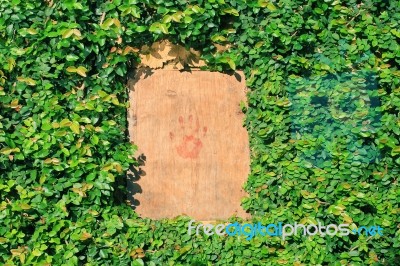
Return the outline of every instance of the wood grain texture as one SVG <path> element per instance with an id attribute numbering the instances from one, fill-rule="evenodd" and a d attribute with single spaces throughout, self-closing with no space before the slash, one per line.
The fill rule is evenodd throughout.
<path id="1" fill-rule="evenodd" d="M 136 185 L 134 197 L 137 212 L 142 216 L 155 219 L 173 217 L 184 214 L 198 220 L 225 219 L 235 215 L 245 218 L 249 217 L 240 206 L 241 199 L 245 196 L 243 185 L 249 173 L 249 144 L 247 131 L 243 126 L 244 115 L 241 111 L 239 105 L 241 101 L 245 101 L 245 81 L 241 72 L 233 76 L 220 73 L 203 71 L 181 72 L 174 70 L 156 70 L 150 75 L 138 74 L 137 79 L 130 93 L 129 130 L 131 141 L 138 145 L 140 154 L 144 154 L 146 159 L 142 175 L 136 184 L 127 185 L 132 190 Z"/>

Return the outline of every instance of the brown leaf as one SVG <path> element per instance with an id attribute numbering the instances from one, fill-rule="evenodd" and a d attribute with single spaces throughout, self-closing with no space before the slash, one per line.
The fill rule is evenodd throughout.
<path id="1" fill-rule="evenodd" d="M 137 48 L 132 47 L 128 46 L 124 48 L 123 55 L 125 55 L 129 53 L 135 53 L 139 52 L 139 49 Z"/>
<path id="2" fill-rule="evenodd" d="M 231 44 L 220 45 L 220 44 L 215 43 L 214 45 L 216 48 L 218 53 L 219 52 L 223 52 L 229 50 L 231 46 Z"/>
<path id="3" fill-rule="evenodd" d="M 117 44 L 121 44 L 122 42 L 122 37 L 121 39 L 120 35 L 116 41 Z"/>

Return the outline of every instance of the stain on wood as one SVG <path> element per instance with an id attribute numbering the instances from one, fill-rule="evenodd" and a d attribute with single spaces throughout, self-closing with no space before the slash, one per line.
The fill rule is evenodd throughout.
<path id="1" fill-rule="evenodd" d="M 131 180 L 127 187 L 133 193 L 135 209 L 141 216 L 156 219 L 173 217 L 184 214 L 198 220 L 206 220 L 225 219 L 235 215 L 245 218 L 250 216 L 240 207 L 241 199 L 246 195 L 242 187 L 248 177 L 250 164 L 248 134 L 243 126 L 244 114 L 238 111 L 240 102 L 245 100 L 245 80 L 241 73 L 230 75 L 214 72 L 200 71 L 182 72 L 174 70 L 156 70 L 151 73 L 138 73 L 134 84 L 130 89 L 130 107 L 128 111 L 129 131 L 132 142 L 138 145 L 140 153 L 145 160 L 140 172 L 145 173 L 135 180 Z"/>

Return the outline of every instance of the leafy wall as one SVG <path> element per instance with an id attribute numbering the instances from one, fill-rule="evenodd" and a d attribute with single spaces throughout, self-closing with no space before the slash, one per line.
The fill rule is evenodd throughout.
<path id="1" fill-rule="evenodd" d="M 185 1 L 181 0 L 40 1 L 0 0 L 0 264 L 11 265 L 324 265 L 395 265 L 399 262 L 400 230 L 400 191 L 398 181 L 400 169 L 400 54 L 399 39 L 400 3 L 396 1 L 254 1 L 232 0 Z M 209 70 L 226 71 L 238 68 L 245 71 L 250 89 L 246 123 L 251 138 L 252 168 L 246 187 L 250 196 L 243 201 L 243 207 L 253 214 L 255 223 L 292 222 L 351 223 L 355 226 L 382 225 L 385 236 L 371 238 L 366 236 L 289 238 L 284 241 L 276 237 L 256 237 L 249 241 L 242 237 L 196 236 L 187 234 L 188 218 L 183 217 L 162 221 L 141 220 L 124 202 L 125 175 L 129 166 L 138 164 L 133 156 L 136 147 L 129 143 L 126 131 L 127 81 L 128 70 L 138 64 L 141 57 L 137 48 L 164 39 L 201 51 Z M 332 127 L 328 130 L 321 128 L 324 122 Z"/>

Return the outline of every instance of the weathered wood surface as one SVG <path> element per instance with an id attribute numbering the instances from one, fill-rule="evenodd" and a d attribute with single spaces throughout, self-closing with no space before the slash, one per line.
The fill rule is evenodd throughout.
<path id="1" fill-rule="evenodd" d="M 144 217 L 155 219 L 173 217 L 184 214 L 198 220 L 224 219 L 235 215 L 246 218 L 250 216 L 241 209 L 240 203 L 245 194 L 243 187 L 249 173 L 249 145 L 247 132 L 243 125 L 244 116 L 239 107 L 240 102 L 245 100 L 245 81 L 242 74 L 230 75 L 214 72 L 201 71 L 181 72 L 174 70 L 157 70 L 150 75 L 140 74 L 130 91 L 129 131 L 132 140 L 139 148 L 139 154 L 143 154 L 146 158 L 141 177 L 135 184 L 128 184 L 128 189 L 133 190 L 137 212 Z"/>

